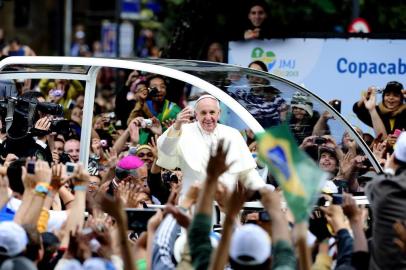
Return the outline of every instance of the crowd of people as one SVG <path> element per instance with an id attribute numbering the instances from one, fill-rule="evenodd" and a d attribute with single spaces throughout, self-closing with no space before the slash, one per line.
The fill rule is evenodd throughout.
<path id="1" fill-rule="evenodd" d="M 96 99 L 88 167 L 84 169 L 79 159 L 84 89 L 82 82 L 69 80 L 32 80 L 32 90 L 17 92 L 18 100 L 12 123 L 7 123 L 3 113 L 1 140 L 2 165 L 0 169 L 0 251 L 1 269 L 234 269 L 307 269 L 301 262 L 303 254 L 295 250 L 295 220 L 286 206 L 278 184 L 270 173 L 261 178 L 262 162 L 256 159 L 256 143 L 253 132 L 243 131 L 221 124 L 222 105 L 214 96 L 200 92 L 194 100 L 169 100 L 170 80 L 159 75 L 133 71 L 125 74 L 115 95 L 99 87 Z M 228 93 L 241 103 L 266 127 L 287 123 L 301 149 L 308 153 L 328 176 L 309 221 L 307 247 L 312 250 L 312 269 L 373 269 L 402 268 L 406 239 L 406 217 L 403 212 L 404 200 L 403 170 L 406 166 L 406 133 L 402 133 L 403 86 L 398 82 L 389 82 L 383 90 L 370 87 L 354 106 L 354 112 L 375 131 L 374 135 L 364 133 L 361 129 L 355 128 L 385 168 L 385 173 L 379 176 L 372 172 L 372 166 L 348 131 L 344 132 L 341 142 L 337 142 L 329 127 L 331 112 L 317 112 L 308 94 L 296 92 L 289 98 L 276 88 L 267 86 L 265 79 L 249 75 L 247 81 L 251 88 L 230 87 Z M 366 193 L 369 201 L 368 208 L 359 208 L 352 196 Z M 260 200 L 264 208 L 244 208 L 244 201 Z M 257 61 L 250 64 L 251 68 L 266 71 L 266 66 Z M 382 92 L 382 102 L 378 105 L 376 93 Z M 37 105 L 31 113 L 27 100 Z"/>
<path id="2" fill-rule="evenodd" d="M 11 80 L 1 81 L 0 96 L 18 98 L 4 100 L 1 107 L 0 156 L 0 269 L 290 269 L 402 269 L 406 267 L 406 196 L 406 147 L 404 89 L 400 82 L 390 81 L 383 89 L 370 86 L 353 106 L 353 111 L 362 122 L 373 130 L 373 134 L 354 127 L 384 169 L 384 174 L 378 175 L 351 133 L 347 129 L 338 140 L 329 124 L 334 118 L 330 111 L 318 111 L 307 93 L 297 92 L 287 95 L 259 75 L 231 78 L 224 91 L 249 111 L 264 128 L 287 123 L 298 145 L 328 175 L 308 221 L 306 248 L 311 251 L 311 256 L 297 249 L 296 222 L 287 206 L 277 181 L 258 158 L 256 137 L 240 120 L 212 95 L 202 92 L 176 97 L 173 81 L 160 75 L 134 71 L 102 69 L 98 77 L 88 163 L 86 169 L 80 161 L 81 136 L 84 101 L 84 85 L 80 81 L 56 79 L 28 80 L 21 82 Z M 268 38 L 271 32 L 267 5 L 262 1 L 254 1 L 247 13 L 247 24 L 239 39 Z M 71 53 L 78 56 L 100 56 L 100 43 L 91 50 L 85 43 L 84 29 L 78 27 Z M 18 40 L 13 40 L 2 48 L 3 55 L 36 55 L 33 51 Z M 138 44 L 141 56 L 158 56 L 151 32 L 146 31 Z M 222 44 L 215 42 L 209 46 L 207 60 L 221 62 L 225 60 Z M 267 67 L 262 61 L 253 61 L 248 68 L 267 72 Z M 369 202 L 361 207 L 353 198 L 358 195 L 366 195 Z M 246 201 L 260 201 L 262 207 L 243 207 Z"/>

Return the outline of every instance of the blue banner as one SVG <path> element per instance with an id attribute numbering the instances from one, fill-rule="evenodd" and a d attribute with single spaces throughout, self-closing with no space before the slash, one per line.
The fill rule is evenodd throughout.
<path id="1" fill-rule="evenodd" d="M 361 92 L 371 86 L 376 86 L 383 89 L 388 81 L 396 80 L 406 86 L 406 54 L 406 40 L 376 40 L 356 38 L 346 39 L 311 39 L 296 38 L 292 39 L 280 39 L 239 42 L 229 42 L 229 63 L 247 67 L 253 60 L 260 60 L 266 63 L 270 73 L 294 82 L 303 86 L 326 100 L 338 99 L 342 100 L 342 113 L 347 120 L 365 130 L 370 130 L 360 122 L 352 111 L 352 105 L 360 99 Z"/>

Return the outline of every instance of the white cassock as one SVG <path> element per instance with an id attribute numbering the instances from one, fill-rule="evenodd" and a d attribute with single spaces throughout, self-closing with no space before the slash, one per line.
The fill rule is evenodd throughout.
<path id="1" fill-rule="evenodd" d="M 206 170 L 210 154 L 210 149 L 217 149 L 217 144 L 220 139 L 224 139 L 224 147 L 230 145 L 226 160 L 227 165 L 234 162 L 228 171 L 223 174 L 219 180 L 225 184 L 229 190 L 233 190 L 240 174 L 245 186 L 255 190 L 265 185 L 265 183 L 256 170 L 256 163 L 245 142 L 241 134 L 235 129 L 224 125 L 218 124 L 215 130 L 210 134 L 204 131 L 200 126 L 198 122 L 182 125 L 181 132 L 174 130 L 173 126 L 164 132 L 159 138 L 157 142 L 158 148 L 158 156 L 157 165 L 167 169 L 173 169 L 177 167 L 181 169 L 183 173 L 183 185 L 181 193 L 184 194 L 195 181 L 204 181 L 206 177 Z"/>

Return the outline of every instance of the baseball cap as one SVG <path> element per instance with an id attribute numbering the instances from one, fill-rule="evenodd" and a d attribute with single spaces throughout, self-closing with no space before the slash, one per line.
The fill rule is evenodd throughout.
<path id="1" fill-rule="evenodd" d="M 13 257 L 24 251 L 28 242 L 28 238 L 26 233 L 24 229 L 18 224 L 12 221 L 6 221 L 0 223 L 0 255 L 4 255 L 9 257 Z"/>
<path id="2" fill-rule="evenodd" d="M 383 91 L 383 95 L 384 95 L 389 92 L 393 92 L 395 93 L 402 94 L 403 85 L 400 83 L 396 81 L 392 81 L 388 82 Z"/>
<path id="3" fill-rule="evenodd" d="M 248 266 L 251 265 L 259 265 L 263 263 L 270 257 L 271 253 L 271 243 L 270 239 L 268 235 L 262 228 L 257 225 L 253 224 L 246 224 L 236 229 L 232 236 L 229 254 L 232 260 L 240 265 Z"/>
<path id="4" fill-rule="evenodd" d="M 397 160 L 404 162 L 406 162 L 406 132 L 402 132 L 398 138 L 394 147 L 394 154 Z"/>

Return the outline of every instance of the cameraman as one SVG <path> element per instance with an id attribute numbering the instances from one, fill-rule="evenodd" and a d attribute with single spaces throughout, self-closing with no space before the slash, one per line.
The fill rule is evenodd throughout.
<path id="1" fill-rule="evenodd" d="M 25 108 L 19 108 L 17 103 L 13 116 L 13 121 L 11 126 L 7 131 L 7 136 L 5 140 L 2 144 L 3 148 L 1 154 L 4 157 L 11 152 L 20 158 L 25 157 L 33 157 L 50 162 L 52 162 L 52 155 L 49 147 L 47 143 L 47 136 L 49 133 L 49 129 L 51 125 L 51 116 L 41 112 L 36 109 L 32 120 L 35 122 L 34 127 L 29 130 L 27 119 L 28 115 Z M 29 100 L 35 99 L 40 103 L 45 101 L 44 97 L 40 92 L 32 91 L 24 93 L 21 97 L 22 99 Z M 5 125 L 4 118 L 2 124 Z M 14 134 L 16 136 L 10 136 L 10 134 Z"/>

